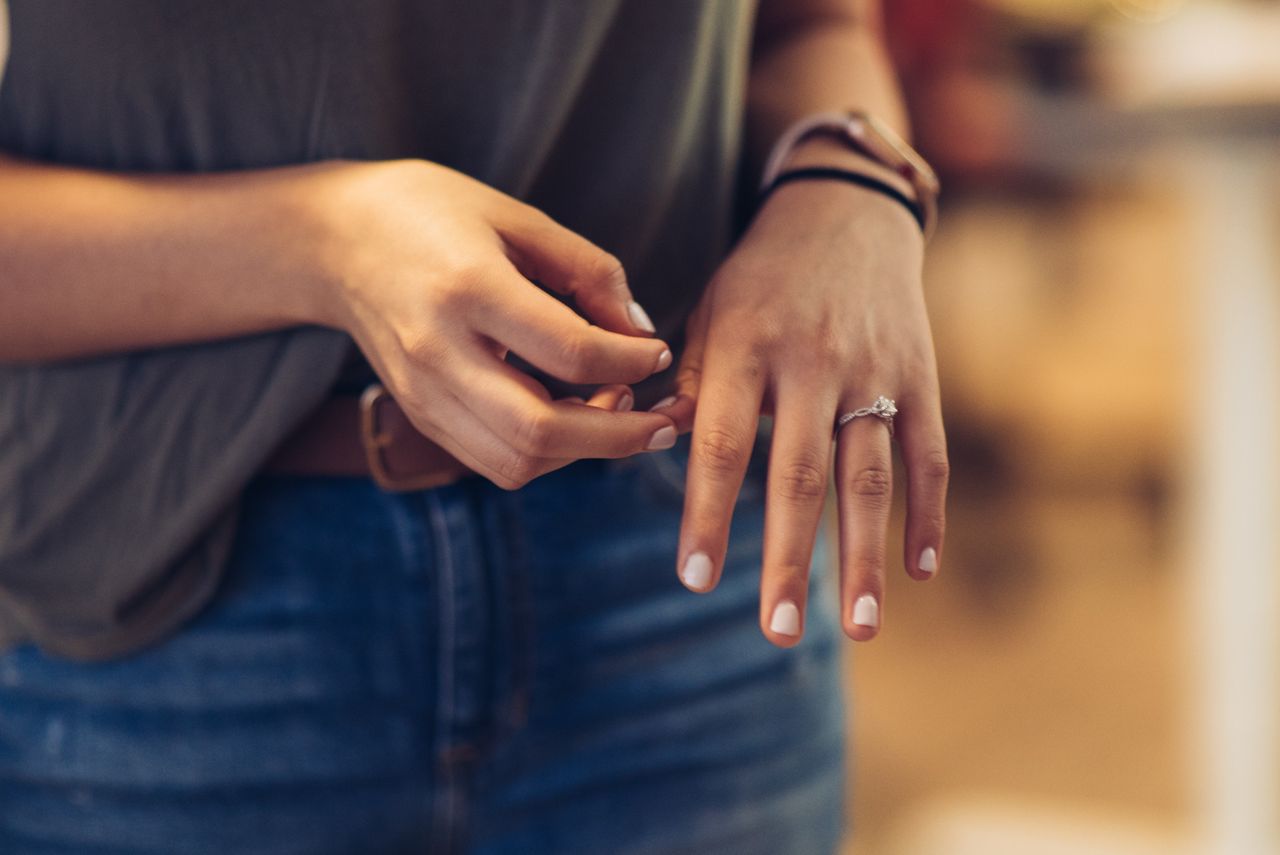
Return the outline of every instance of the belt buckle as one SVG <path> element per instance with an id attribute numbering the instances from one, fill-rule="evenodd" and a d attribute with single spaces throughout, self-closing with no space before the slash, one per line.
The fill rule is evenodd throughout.
<path id="1" fill-rule="evenodd" d="M 394 397 L 378 382 L 368 386 L 361 395 L 359 403 L 360 415 L 360 436 L 372 480 L 383 490 L 389 492 L 410 492 L 443 485 L 453 480 L 448 474 L 440 472 L 402 475 L 392 473 L 384 452 L 394 442 L 394 437 L 384 430 L 379 418 L 380 408 L 385 404 L 395 405 Z"/>

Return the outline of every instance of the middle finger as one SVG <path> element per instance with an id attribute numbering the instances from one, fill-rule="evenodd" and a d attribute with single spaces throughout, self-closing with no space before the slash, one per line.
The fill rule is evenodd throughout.
<path id="1" fill-rule="evenodd" d="M 817 529 L 827 494 L 836 393 L 828 386 L 801 380 L 782 380 L 775 393 L 774 424 L 768 474 L 761 591 L 761 626 L 767 638 L 781 646 L 793 646 L 801 638 L 810 567 Z"/>

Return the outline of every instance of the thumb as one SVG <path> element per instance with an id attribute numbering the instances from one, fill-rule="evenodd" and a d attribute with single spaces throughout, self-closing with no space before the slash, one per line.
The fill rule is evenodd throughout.
<path id="1" fill-rule="evenodd" d="M 631 335 L 652 336 L 655 331 L 647 313 L 633 298 L 622 263 L 618 258 L 530 205 L 513 200 L 514 204 L 494 220 L 493 225 L 505 243 L 507 256 L 523 275 L 555 293 L 570 297 L 589 320 L 607 330 Z"/>

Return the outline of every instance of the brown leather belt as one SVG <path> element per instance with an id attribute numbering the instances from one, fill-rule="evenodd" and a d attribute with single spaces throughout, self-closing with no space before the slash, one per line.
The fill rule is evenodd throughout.
<path id="1" fill-rule="evenodd" d="M 475 472 L 440 446 L 419 432 L 383 386 L 374 383 L 360 396 L 335 396 L 325 402 L 289 437 L 277 448 L 265 465 L 265 471 L 287 474 L 370 477 L 384 490 L 398 492 L 426 489 L 451 483 Z"/>

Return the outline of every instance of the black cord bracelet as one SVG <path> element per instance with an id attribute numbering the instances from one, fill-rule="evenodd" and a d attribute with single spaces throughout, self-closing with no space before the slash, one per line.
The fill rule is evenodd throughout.
<path id="1" fill-rule="evenodd" d="M 756 202 L 757 210 L 779 186 L 790 181 L 828 179 L 842 180 L 880 193 L 898 202 L 908 210 L 919 225 L 922 231 L 925 229 L 925 217 L 922 207 L 899 190 L 887 183 L 855 171 L 829 167 L 804 167 L 782 172 L 765 188 L 758 194 Z"/>

